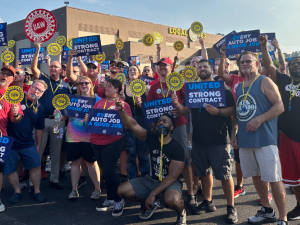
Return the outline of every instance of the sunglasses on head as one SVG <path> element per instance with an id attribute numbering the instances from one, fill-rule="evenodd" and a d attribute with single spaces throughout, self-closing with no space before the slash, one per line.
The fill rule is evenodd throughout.
<path id="1" fill-rule="evenodd" d="M 94 70 L 98 68 L 95 66 L 87 66 L 88 69 L 94 69 Z"/>
<path id="2" fill-rule="evenodd" d="M 91 83 L 88 82 L 82 82 L 78 83 L 82 86 L 83 85 L 87 85 Z"/>

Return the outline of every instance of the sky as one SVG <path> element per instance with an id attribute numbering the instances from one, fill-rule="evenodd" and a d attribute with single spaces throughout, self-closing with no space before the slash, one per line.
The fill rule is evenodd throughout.
<path id="1" fill-rule="evenodd" d="M 299 27 L 300 15 L 300 1 L 296 0 L 217 0 L 209 1 L 197 0 L 183 1 L 175 0 L 171 1 L 163 0 L 154 0 L 150 1 L 140 0 L 130 0 L 126 1 L 118 0 L 69 0 L 69 6 L 77 8 L 99 12 L 139 20 L 180 28 L 188 29 L 194 21 L 198 21 L 202 23 L 204 28 L 204 32 L 213 34 L 218 33 L 228 34 L 235 29 L 237 32 L 249 30 L 260 29 L 261 33 L 275 32 L 283 52 L 290 53 L 294 51 L 300 51 L 300 31 Z M 64 6 L 64 0 L 14 0 L 12 4 L 6 4 L 10 1 L 0 1 L 0 22 L 12 23 L 24 19 L 33 10 L 39 8 L 50 10 L 56 9 Z"/>

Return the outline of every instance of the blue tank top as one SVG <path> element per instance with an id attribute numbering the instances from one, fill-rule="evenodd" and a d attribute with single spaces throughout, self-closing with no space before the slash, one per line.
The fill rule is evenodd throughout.
<path id="1" fill-rule="evenodd" d="M 252 132 L 248 132 L 246 129 L 247 124 L 254 118 L 259 116 L 267 112 L 273 105 L 264 94 L 261 90 L 261 81 L 266 76 L 260 76 L 253 84 L 251 88 L 245 104 L 244 97 L 242 89 L 242 83 L 240 83 L 237 89 L 236 94 L 236 112 L 238 123 L 238 143 L 239 147 L 246 148 L 257 148 L 277 144 L 277 117 L 262 123 L 256 131 Z M 249 88 L 248 86 L 244 91 L 245 95 Z M 245 110 L 242 110 L 244 106 Z"/>

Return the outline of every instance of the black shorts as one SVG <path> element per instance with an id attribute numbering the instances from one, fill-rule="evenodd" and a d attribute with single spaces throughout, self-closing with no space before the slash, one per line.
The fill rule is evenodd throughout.
<path id="1" fill-rule="evenodd" d="M 4 164 L 2 163 L 0 163 L 0 173 L 3 173 L 4 169 Z M 1 188 L 1 187 L 0 186 L 0 188 Z M 0 189 L 0 191 L 1 191 L 1 190 Z"/>
<path id="2" fill-rule="evenodd" d="M 234 149 L 234 158 L 236 162 L 240 163 L 239 150 L 240 149 Z"/>
<path id="3" fill-rule="evenodd" d="M 82 157 L 86 162 L 90 162 L 92 163 L 96 161 L 94 154 L 94 152 L 90 142 L 66 142 L 67 156 L 67 160 L 70 161 L 75 161 L 81 158 Z"/>

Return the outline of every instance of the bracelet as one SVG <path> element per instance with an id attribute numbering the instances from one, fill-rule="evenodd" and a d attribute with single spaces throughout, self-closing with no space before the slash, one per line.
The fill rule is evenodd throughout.
<path id="1" fill-rule="evenodd" d="M 217 115 L 220 116 L 221 116 L 221 111 L 220 108 Z"/>
<path id="2" fill-rule="evenodd" d="M 19 112 L 16 116 L 14 115 L 12 116 L 17 117 L 19 116 Z"/>

